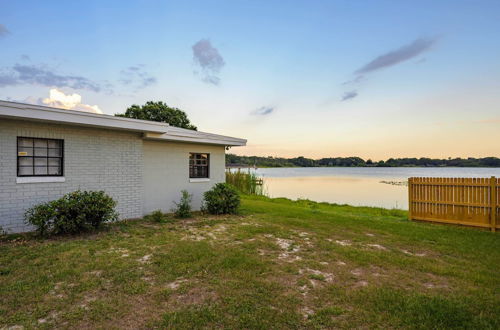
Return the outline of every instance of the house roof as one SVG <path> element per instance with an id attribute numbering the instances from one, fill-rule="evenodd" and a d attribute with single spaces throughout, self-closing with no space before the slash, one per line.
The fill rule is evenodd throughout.
<path id="1" fill-rule="evenodd" d="M 113 115 L 98 114 L 74 110 L 68 110 L 50 107 L 20 103 L 0 100 L 0 118 L 20 119 L 25 120 L 47 122 L 72 125 L 139 132 L 143 133 L 145 139 L 186 142 L 209 144 L 216 144 L 230 146 L 242 146 L 246 145 L 246 140 L 237 138 L 214 134 L 190 130 L 171 126 L 165 123 L 112 116 Z"/>

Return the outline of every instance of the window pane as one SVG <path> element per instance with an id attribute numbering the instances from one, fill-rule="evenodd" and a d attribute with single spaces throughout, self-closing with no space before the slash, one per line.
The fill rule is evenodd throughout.
<path id="1" fill-rule="evenodd" d="M 33 175 L 33 167 L 19 167 L 19 175 L 23 176 L 24 175 Z"/>
<path id="2" fill-rule="evenodd" d="M 47 166 L 47 159 L 45 158 L 35 158 L 34 162 L 35 162 L 34 166 Z"/>
<path id="3" fill-rule="evenodd" d="M 32 147 L 33 145 L 33 139 L 19 138 L 18 141 L 18 146 L 21 147 Z"/>
<path id="4" fill-rule="evenodd" d="M 53 166 L 60 167 L 61 163 L 61 159 L 59 158 L 49 158 L 48 163 L 49 166 Z"/>
<path id="5" fill-rule="evenodd" d="M 49 167 L 49 175 L 61 175 L 61 168 L 59 167 Z"/>
<path id="6" fill-rule="evenodd" d="M 47 148 L 47 140 L 43 140 L 35 139 L 34 142 L 34 146 L 36 147 L 43 148 Z"/>
<path id="7" fill-rule="evenodd" d="M 48 152 L 48 156 L 51 157 L 61 157 L 62 155 L 62 150 L 60 149 L 49 149 Z"/>
<path id="8" fill-rule="evenodd" d="M 47 175 L 47 168 L 46 166 L 44 167 L 36 167 L 34 168 L 35 172 L 35 175 Z"/>
<path id="9" fill-rule="evenodd" d="M 48 147 L 51 148 L 61 148 L 61 141 L 57 140 L 49 140 L 48 143 Z"/>
<path id="10" fill-rule="evenodd" d="M 47 155 L 47 148 L 35 148 L 35 156 L 42 156 L 46 157 Z"/>
<path id="11" fill-rule="evenodd" d="M 22 157 L 23 156 L 33 156 L 33 149 L 29 147 L 28 148 L 24 147 L 19 147 L 18 150 L 18 156 Z"/>
<path id="12" fill-rule="evenodd" d="M 63 140 L 30 138 L 18 138 L 18 148 L 17 152 L 18 160 L 18 175 L 25 176 L 29 176 L 33 175 L 37 176 L 58 175 L 62 175 Z"/>
<path id="13" fill-rule="evenodd" d="M 32 166 L 33 164 L 33 158 L 31 157 L 19 157 L 19 166 Z"/>

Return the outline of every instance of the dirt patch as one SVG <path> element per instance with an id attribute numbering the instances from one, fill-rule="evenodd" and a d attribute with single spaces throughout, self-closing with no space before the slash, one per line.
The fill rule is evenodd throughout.
<path id="1" fill-rule="evenodd" d="M 143 264 L 151 263 L 150 262 L 150 260 L 152 256 L 150 255 L 146 255 L 138 259 L 139 262 Z"/>
<path id="2" fill-rule="evenodd" d="M 364 275 L 364 271 L 362 269 L 358 268 L 357 269 L 351 270 L 351 274 L 357 277 Z"/>
<path id="3" fill-rule="evenodd" d="M 401 249 L 401 253 L 402 252 L 407 255 L 421 257 L 425 257 L 427 254 L 423 252 L 419 253 L 414 253 L 404 249 Z"/>
<path id="4" fill-rule="evenodd" d="M 278 259 L 283 260 L 288 262 L 292 262 L 297 261 L 302 259 L 301 257 L 296 255 L 296 253 L 300 250 L 300 246 L 295 244 L 292 240 L 284 239 L 280 238 L 276 238 L 276 243 L 282 250 L 282 252 L 278 255 Z"/>
<path id="5" fill-rule="evenodd" d="M 166 287 L 172 290 L 176 290 L 184 283 L 189 282 L 187 281 L 189 280 L 181 278 L 167 284 Z"/>
<path id="6" fill-rule="evenodd" d="M 447 289 L 448 287 L 448 285 L 444 284 L 439 284 L 427 282 L 428 283 L 424 283 L 423 286 L 428 289 Z"/>
<path id="7" fill-rule="evenodd" d="M 335 244 L 336 243 L 342 246 L 351 246 L 352 244 L 352 242 L 348 240 L 335 240 Z"/>
<path id="8" fill-rule="evenodd" d="M 380 250 L 385 251 L 389 250 L 386 247 L 379 244 L 367 244 L 366 246 Z"/>
<path id="9" fill-rule="evenodd" d="M 356 282 L 354 286 L 356 288 L 365 287 L 369 285 L 369 283 L 367 281 L 363 280 Z"/>
<path id="10" fill-rule="evenodd" d="M 307 268 L 305 269 L 301 269 L 299 270 L 299 274 L 309 274 L 313 276 L 316 276 L 318 280 L 324 281 L 329 283 L 333 282 L 334 276 L 332 273 L 324 272 L 319 270 Z"/>
<path id="11" fill-rule="evenodd" d="M 307 319 L 314 314 L 314 312 L 311 308 L 307 307 L 302 307 L 300 310 L 300 312 L 304 319 Z"/>
<path id="12" fill-rule="evenodd" d="M 170 300 L 174 306 L 183 308 L 187 305 L 198 305 L 203 304 L 208 301 L 215 301 L 218 297 L 216 293 L 206 288 L 200 286 L 196 286 L 191 289 L 185 294 L 173 295 Z"/>

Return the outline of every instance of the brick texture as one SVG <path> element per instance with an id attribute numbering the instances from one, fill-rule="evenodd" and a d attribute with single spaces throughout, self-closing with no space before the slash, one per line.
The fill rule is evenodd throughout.
<path id="1" fill-rule="evenodd" d="M 140 217 L 142 213 L 143 177 L 142 178 L 143 160 L 142 149 L 143 143 L 140 134 L 136 133 L 41 123 L 35 123 L 26 121 L 8 120 L 0 118 L 0 227 L 9 232 L 17 232 L 28 231 L 32 229 L 24 223 L 24 211 L 35 204 L 59 198 L 64 194 L 78 189 L 87 190 L 104 190 L 118 202 L 117 209 L 122 219 Z M 64 139 L 64 172 L 65 182 L 57 183 L 16 183 L 17 159 L 17 152 L 16 148 L 18 136 L 60 139 Z"/>

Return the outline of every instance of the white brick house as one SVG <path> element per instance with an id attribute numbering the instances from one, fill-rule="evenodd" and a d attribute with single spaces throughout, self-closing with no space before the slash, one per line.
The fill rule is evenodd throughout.
<path id="1" fill-rule="evenodd" d="M 180 191 L 186 188 L 193 196 L 193 205 L 195 209 L 200 207 L 203 193 L 216 183 L 225 181 L 225 148 L 231 146 L 244 146 L 247 140 L 173 127 L 163 123 L 125 118 L 11 102 L 0 101 L 0 226 L 11 233 L 31 230 L 24 222 L 24 211 L 35 204 L 59 198 L 64 194 L 78 189 L 87 190 L 104 190 L 118 202 L 117 209 L 122 219 L 139 217 L 158 209 L 167 212 L 180 197 Z"/>

